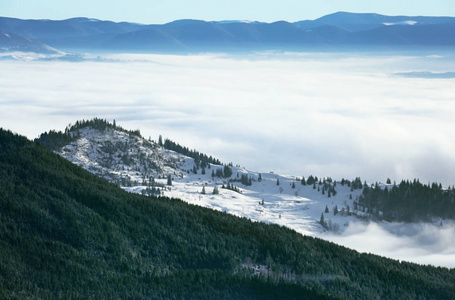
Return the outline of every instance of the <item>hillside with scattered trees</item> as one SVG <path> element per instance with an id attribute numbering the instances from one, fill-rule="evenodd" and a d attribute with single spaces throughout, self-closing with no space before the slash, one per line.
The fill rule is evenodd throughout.
<path id="1" fill-rule="evenodd" d="M 359 253 L 316 238 L 304 236 L 283 227 L 261 223 L 200 207 L 189 205 L 180 200 L 161 197 L 148 197 L 128 193 L 62 158 L 48 149 L 2 129 L 0 137 L 0 299 L 44 298 L 49 299 L 74 298 L 145 298 L 149 299 L 176 298 L 196 299 L 207 298 L 234 299 L 397 299 L 409 298 L 430 299 L 453 299 L 455 295 L 455 270 L 400 262 L 373 255 Z"/>

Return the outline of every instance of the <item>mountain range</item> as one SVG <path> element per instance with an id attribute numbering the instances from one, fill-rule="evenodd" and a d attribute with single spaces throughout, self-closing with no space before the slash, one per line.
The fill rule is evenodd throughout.
<path id="1" fill-rule="evenodd" d="M 159 52 L 187 53 L 194 52 L 223 51 L 292 50 L 330 49 L 335 50 L 355 48 L 381 49 L 392 47 L 446 47 L 455 45 L 455 17 L 387 16 L 376 14 L 364 14 L 339 12 L 313 20 L 306 20 L 292 23 L 284 21 L 269 23 L 258 22 L 181 20 L 159 25 L 148 25 L 124 22 L 118 23 L 85 18 L 75 18 L 57 21 L 49 20 L 25 20 L 0 17 L 0 29 L 3 34 L 14 34 L 18 38 L 9 40 L 1 39 L 0 44 L 3 50 L 26 49 L 19 37 L 38 44 L 28 46 L 28 51 L 43 51 L 36 46 L 44 44 L 63 51 L 136 52 L 154 53 Z"/>

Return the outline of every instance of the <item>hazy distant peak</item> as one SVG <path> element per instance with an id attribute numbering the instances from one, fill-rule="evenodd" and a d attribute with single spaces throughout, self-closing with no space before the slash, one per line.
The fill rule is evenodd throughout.
<path id="1" fill-rule="evenodd" d="M 181 20 L 177 20 L 164 24 L 164 26 L 184 26 L 196 24 L 202 24 L 207 23 L 206 21 L 194 19 L 179 19 Z"/>

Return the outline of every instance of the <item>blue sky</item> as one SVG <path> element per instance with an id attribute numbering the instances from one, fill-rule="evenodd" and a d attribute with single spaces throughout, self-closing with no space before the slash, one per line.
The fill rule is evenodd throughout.
<path id="1" fill-rule="evenodd" d="M 202 0 L 193 1 L 181 0 L 128 0 L 81 0 L 75 1 L 71 0 L 0 0 L 0 16 L 34 19 L 64 19 L 74 17 L 88 17 L 106 20 L 135 22 L 149 24 L 159 24 L 185 18 L 207 20 L 254 20 L 266 22 L 271 22 L 280 20 L 293 21 L 315 19 L 324 15 L 339 11 L 360 12 L 371 12 L 390 15 L 417 15 L 440 16 L 455 16 L 455 0 L 435 0 L 431 1 L 425 0 L 389 0 L 377 1 L 355 0 L 325 0 L 317 1 L 295 0 L 268 1 L 250 0 L 238 0 L 224 1 Z"/>

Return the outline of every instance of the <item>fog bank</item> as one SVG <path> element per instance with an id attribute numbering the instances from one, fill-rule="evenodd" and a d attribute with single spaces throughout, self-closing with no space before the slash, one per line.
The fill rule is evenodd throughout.
<path id="1" fill-rule="evenodd" d="M 234 57 L 219 55 L 181 56 L 149 55 L 118 55 L 109 58 L 119 62 L 32 62 L 0 61 L 0 125 L 32 138 L 49 129 L 63 130 L 65 126 L 77 120 L 98 117 L 115 120 L 127 129 L 140 129 L 144 136 L 156 139 L 159 134 L 213 156 L 258 171 L 274 171 L 288 174 L 328 176 L 339 179 L 359 176 L 368 181 L 384 181 L 388 177 L 395 180 L 420 178 L 422 182 L 437 181 L 447 185 L 455 184 L 455 138 L 453 114 L 455 110 L 455 85 L 453 79 L 402 78 L 390 75 L 399 72 L 421 71 L 446 72 L 455 69 L 454 60 L 450 57 L 438 56 L 345 56 L 337 54 L 306 54 L 287 53 Z"/>
<path id="2" fill-rule="evenodd" d="M 402 261 L 408 261 L 425 265 L 429 264 L 444 267 L 455 268 L 455 245 L 452 240 L 455 236 L 455 224 L 451 221 L 444 221 L 440 224 L 430 224 L 426 223 L 404 224 L 373 223 L 365 224 L 359 222 L 355 223 L 350 223 L 347 229 L 340 235 L 333 235 L 327 234 L 321 235 L 321 238 L 331 241 L 337 244 L 345 246 L 360 252 L 376 254 Z"/>

